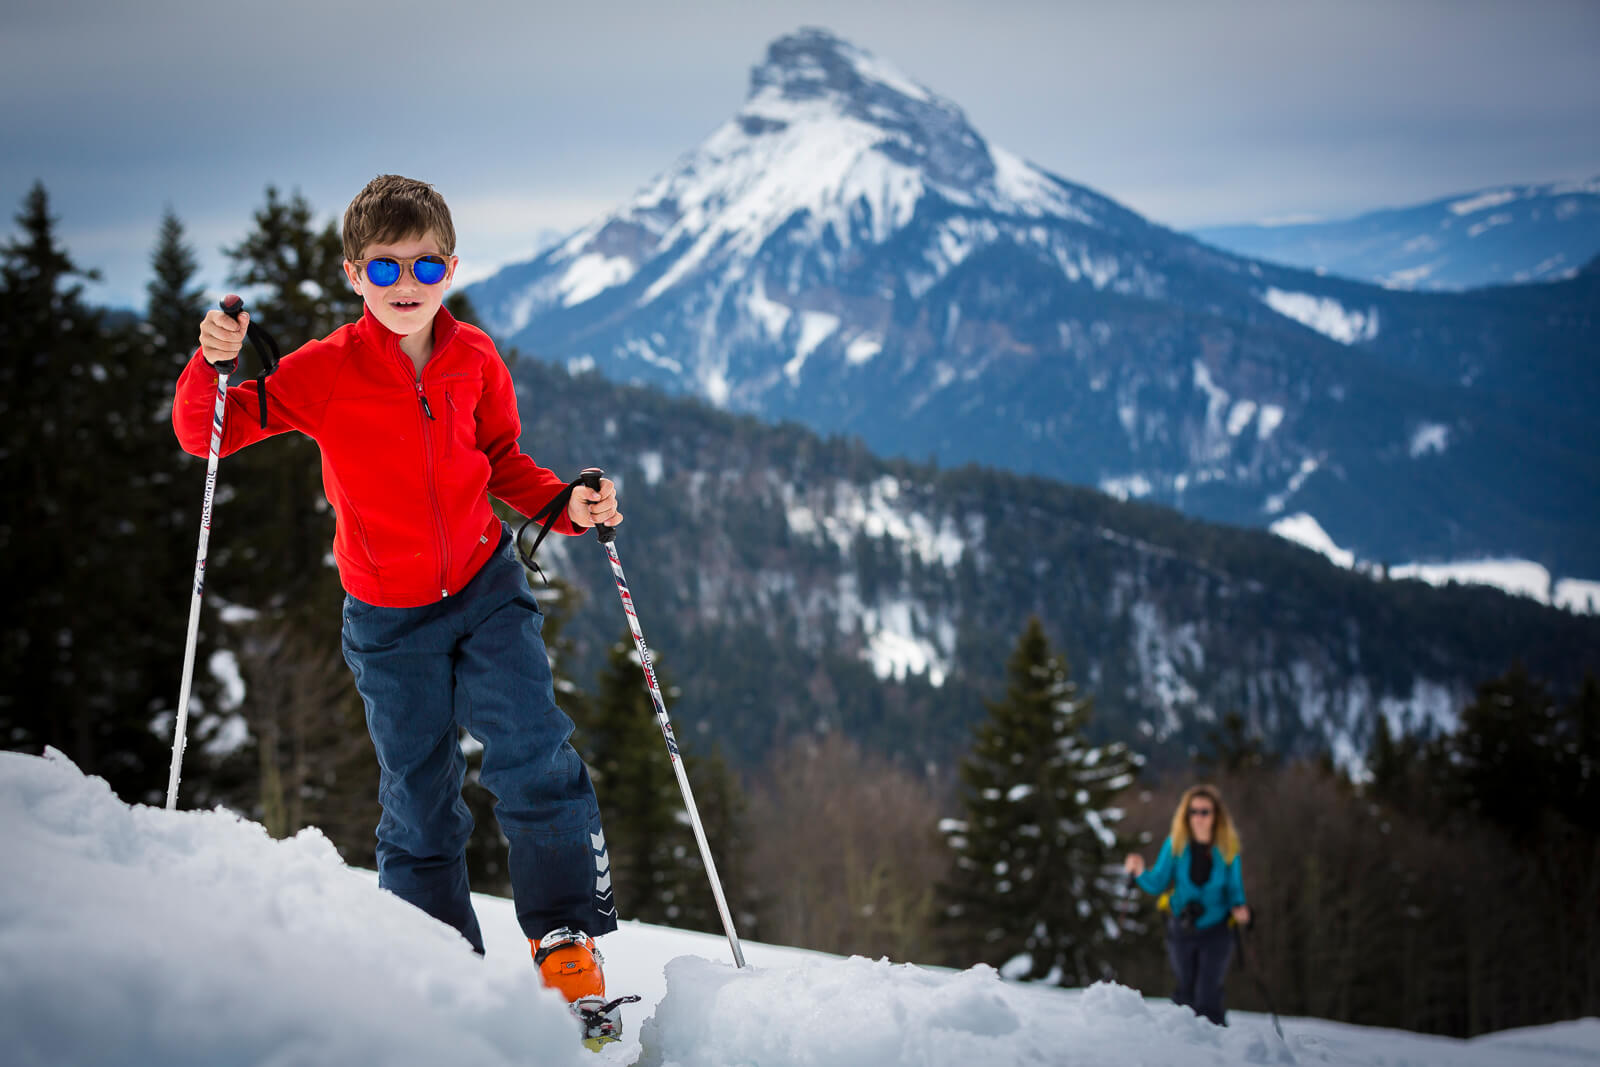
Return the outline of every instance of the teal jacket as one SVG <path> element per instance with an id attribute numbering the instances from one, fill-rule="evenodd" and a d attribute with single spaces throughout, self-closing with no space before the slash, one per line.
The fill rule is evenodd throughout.
<path id="1" fill-rule="evenodd" d="M 1197 886 L 1192 882 L 1189 872 L 1189 846 L 1175 857 L 1170 836 L 1163 844 L 1156 862 L 1135 880 L 1140 888 L 1156 896 L 1171 889 L 1170 905 L 1172 916 L 1180 916 L 1191 901 L 1199 900 L 1204 910 L 1194 925 L 1199 929 L 1211 928 L 1226 921 L 1232 908 L 1246 905 L 1241 870 L 1241 855 L 1236 855 L 1231 863 L 1225 863 L 1220 852 L 1214 845 L 1210 846 L 1213 860 L 1209 880 L 1203 885 Z"/>

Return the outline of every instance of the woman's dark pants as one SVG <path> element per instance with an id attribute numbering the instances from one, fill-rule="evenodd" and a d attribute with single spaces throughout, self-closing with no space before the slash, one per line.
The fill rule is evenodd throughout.
<path id="1" fill-rule="evenodd" d="M 1177 988 L 1173 996 L 1175 1003 L 1190 1007 L 1198 1014 L 1218 1025 L 1225 1025 L 1224 988 L 1225 975 L 1234 947 L 1233 931 L 1225 921 L 1210 928 L 1186 931 L 1179 928 L 1176 922 L 1169 922 L 1167 944 L 1169 959 L 1177 980 Z"/>

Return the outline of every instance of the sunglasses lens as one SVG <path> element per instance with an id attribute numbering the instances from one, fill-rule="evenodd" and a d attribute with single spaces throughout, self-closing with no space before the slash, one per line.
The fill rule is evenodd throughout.
<path id="1" fill-rule="evenodd" d="M 380 257 L 366 261 L 365 272 L 368 280 L 379 287 L 387 287 L 393 285 L 399 278 L 401 271 L 401 265 L 397 260 L 387 257 Z"/>
<path id="2" fill-rule="evenodd" d="M 443 280 L 447 271 L 447 263 L 442 257 L 435 255 L 425 255 L 414 261 L 412 268 L 415 277 L 420 284 L 433 285 Z"/>

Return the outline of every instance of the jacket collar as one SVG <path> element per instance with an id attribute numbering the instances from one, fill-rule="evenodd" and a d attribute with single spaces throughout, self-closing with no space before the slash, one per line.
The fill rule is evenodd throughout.
<path id="1" fill-rule="evenodd" d="M 400 335 L 390 330 L 379 321 L 363 303 L 362 317 L 356 324 L 356 331 L 363 341 L 375 350 L 382 352 L 398 347 Z M 458 321 L 442 304 L 436 313 L 433 323 L 434 350 L 435 354 L 455 335 L 459 326 Z"/>

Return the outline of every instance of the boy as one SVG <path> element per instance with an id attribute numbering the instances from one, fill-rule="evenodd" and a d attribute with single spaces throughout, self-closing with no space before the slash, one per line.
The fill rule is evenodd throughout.
<path id="1" fill-rule="evenodd" d="M 267 428 L 262 429 L 255 389 L 230 387 L 222 456 L 288 429 L 304 432 L 320 445 L 325 492 L 337 518 L 334 553 L 345 591 L 342 645 L 362 700 L 380 767 L 379 884 L 460 931 L 480 955 L 485 948 L 468 893 L 465 851 L 473 821 L 460 793 L 466 762 L 458 743 L 458 725 L 483 743 L 482 783 L 497 797 L 496 816 L 507 838 L 517 916 L 546 983 L 561 990 L 586 1026 L 585 1038 L 616 1037 L 615 1017 L 594 1015 L 605 1003 L 601 960 L 592 938 L 617 928 L 606 852 L 594 790 L 586 768 L 568 741 L 573 723 L 555 704 L 540 614 L 506 527 L 492 514 L 489 493 L 533 516 L 566 485 L 519 450 L 520 423 L 511 376 L 488 337 L 441 307 L 456 268 L 453 224 L 443 199 L 426 183 L 386 174 L 371 181 L 351 203 L 343 217 L 344 272 L 365 306 L 362 318 L 283 358 L 269 384 Z M 212 310 L 200 326 L 200 349 L 179 379 L 172 418 L 180 442 L 192 455 L 207 455 L 215 403 L 217 362 L 238 357 L 249 321 Z M 603 478 L 598 492 L 579 485 L 553 528 L 570 535 L 622 522 L 612 481 Z"/>

